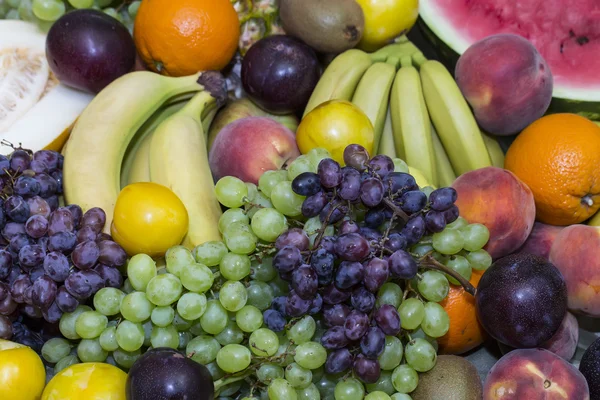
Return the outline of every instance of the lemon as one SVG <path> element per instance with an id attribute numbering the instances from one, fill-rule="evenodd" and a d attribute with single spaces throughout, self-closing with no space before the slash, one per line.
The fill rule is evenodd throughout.
<path id="1" fill-rule="evenodd" d="M 363 10 L 365 21 L 365 25 L 362 38 L 357 47 L 363 50 L 371 52 L 376 50 L 387 44 L 395 38 L 407 32 L 412 28 L 416 21 L 418 16 L 418 0 L 356 0 Z"/>
<path id="2" fill-rule="evenodd" d="M 303 118 L 296 133 L 296 139 L 300 151 L 304 154 L 315 148 L 323 148 L 328 150 L 334 160 L 344 165 L 343 156 L 344 149 L 351 144 L 360 144 L 371 154 L 373 149 L 374 135 L 374 129 L 368 117 L 357 107 L 348 101 L 338 100 L 330 100 L 316 107 Z"/>

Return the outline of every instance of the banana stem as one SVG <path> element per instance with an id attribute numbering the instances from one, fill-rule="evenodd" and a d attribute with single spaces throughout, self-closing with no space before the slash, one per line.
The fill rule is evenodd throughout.
<path id="1" fill-rule="evenodd" d="M 410 56 L 405 56 L 401 58 L 400 65 L 401 63 L 401 68 L 405 68 L 413 66 L 412 65 L 412 57 Z"/>
<path id="2" fill-rule="evenodd" d="M 391 56 L 387 58 L 386 63 L 387 63 L 393 66 L 397 70 L 400 64 L 400 60 L 399 57 L 395 56 Z"/>
<path id="3" fill-rule="evenodd" d="M 418 52 L 412 54 L 412 61 L 414 62 L 415 66 L 419 68 L 420 67 L 427 61 L 428 61 L 426 57 L 424 56 L 422 52 L 418 51 Z"/>
<path id="4" fill-rule="evenodd" d="M 406 55 L 411 55 L 420 51 L 413 43 L 406 39 L 406 41 L 390 44 L 380 49 L 375 52 L 370 54 L 371 58 L 374 62 L 385 62 L 389 56 L 396 56 L 400 58 Z"/>

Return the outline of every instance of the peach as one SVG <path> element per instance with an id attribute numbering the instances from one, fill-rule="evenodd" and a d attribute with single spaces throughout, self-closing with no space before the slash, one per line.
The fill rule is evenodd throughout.
<path id="1" fill-rule="evenodd" d="M 484 382 L 483 395 L 483 400 L 518 400 L 529 399 L 552 400 L 590 400 L 588 385 L 584 377 L 577 368 L 555 354 L 545 349 L 517 349 L 505 355 L 491 368 Z"/>
<path id="2" fill-rule="evenodd" d="M 568 307 L 571 311 L 597 318 L 600 317 L 600 259 L 598 255 L 600 251 L 600 227 L 578 224 L 565 227 L 557 236 L 552 246 L 550 254 L 550 260 L 561 272 L 567 285 L 568 299 Z"/>
<path id="3" fill-rule="evenodd" d="M 564 227 L 545 224 L 540 222 L 535 222 L 532 230 L 529 236 L 521 248 L 516 252 L 521 253 L 527 253 L 537 255 L 548 260 L 551 247 L 557 235 L 561 232 Z"/>
<path id="4" fill-rule="evenodd" d="M 462 55 L 456 64 L 455 77 L 458 85 L 472 108 L 478 123 L 487 132 L 497 135 L 509 135 L 517 133 L 545 114 L 552 100 L 553 79 L 549 66 L 531 42 L 520 36 L 513 34 L 496 34 L 485 38 L 471 45 Z"/>
<path id="5" fill-rule="evenodd" d="M 246 117 L 230 123 L 221 130 L 214 141 L 209 153 L 209 162 L 215 181 L 226 175 L 236 176 L 246 182 L 251 182 L 257 184 L 260 177 L 266 170 L 276 170 L 291 162 L 300 155 L 293 132 L 282 124 L 266 117 Z"/>
<path id="6" fill-rule="evenodd" d="M 470 223 L 482 223 L 490 230 L 490 238 L 485 248 L 494 260 L 512 253 L 524 244 L 533 227 L 535 218 L 535 205 L 533 195 L 529 187 L 512 173 L 506 170 L 495 167 L 486 167 L 460 175 L 452 185 L 458 193 L 456 204 L 459 209 L 460 215 Z"/>

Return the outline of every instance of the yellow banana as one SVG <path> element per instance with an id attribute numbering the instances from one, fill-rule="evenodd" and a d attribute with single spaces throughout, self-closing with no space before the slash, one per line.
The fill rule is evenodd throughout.
<path id="1" fill-rule="evenodd" d="M 496 139 L 489 135 L 484 132 L 481 132 L 484 141 L 493 166 L 501 168 L 504 168 L 504 163 L 505 155 L 501 148 L 499 143 Z"/>
<path id="2" fill-rule="evenodd" d="M 431 128 L 433 144 L 435 155 L 435 160 L 436 164 L 438 181 L 440 186 L 443 187 L 450 186 L 454 181 L 457 178 L 449 159 L 433 125 Z"/>
<path id="3" fill-rule="evenodd" d="M 376 154 L 381 154 L 389 156 L 391 158 L 402 158 L 397 155 L 392 126 L 391 112 L 388 107 L 386 114 L 386 118 L 378 150 Z"/>
<path id="4" fill-rule="evenodd" d="M 309 100 L 304 112 L 304 116 L 321 104 L 327 101 L 334 99 L 345 100 L 350 101 L 363 75 L 372 64 L 372 60 L 367 53 L 357 49 L 350 49 L 340 54 L 327 66 L 315 88 Z"/>
<path id="5" fill-rule="evenodd" d="M 409 166 L 408 169 L 408 173 L 413 176 L 416 182 L 420 188 L 426 187 L 429 186 L 435 189 L 437 187 L 436 186 L 429 182 L 422 171 L 417 168 Z"/>
<path id="6" fill-rule="evenodd" d="M 205 79 L 205 73 L 175 78 L 144 71 L 128 73 L 114 81 L 98 94 L 81 114 L 74 127 L 66 149 L 63 173 L 64 177 L 64 192 L 66 201 L 70 204 L 78 204 L 85 211 L 93 207 L 101 207 L 106 213 L 105 232 L 109 233 L 113 217 L 114 206 L 120 190 L 121 166 L 126 149 L 140 127 L 168 100 L 203 89 L 202 83 Z"/>
<path id="7" fill-rule="evenodd" d="M 598 212 L 588 221 L 588 225 L 593 226 L 600 226 L 600 212 Z"/>

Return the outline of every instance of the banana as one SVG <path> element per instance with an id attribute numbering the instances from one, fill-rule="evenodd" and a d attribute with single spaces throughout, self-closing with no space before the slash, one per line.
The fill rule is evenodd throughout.
<path id="1" fill-rule="evenodd" d="M 428 186 L 433 188 L 436 189 L 436 186 L 429 182 L 422 171 L 414 167 L 408 166 L 408 173 L 413 176 L 417 184 L 420 188 L 426 187 Z"/>
<path id="2" fill-rule="evenodd" d="M 369 67 L 361 79 L 352 98 L 352 103 L 358 107 L 365 113 L 372 123 L 374 131 L 373 153 L 377 154 L 381 137 L 385 123 L 391 88 L 393 83 L 396 72 L 396 68 L 390 64 L 382 62 L 376 62 Z"/>
<path id="3" fill-rule="evenodd" d="M 396 151 L 392 126 L 391 113 L 388 106 L 386 114 L 386 119 L 384 125 L 383 131 L 377 153 L 375 154 L 381 154 L 389 156 L 391 158 L 395 158 L 399 157 Z"/>
<path id="4" fill-rule="evenodd" d="M 438 183 L 442 187 L 450 186 L 454 181 L 457 178 L 449 159 L 441 142 L 434 127 L 432 125 L 431 129 L 433 144 L 435 155 L 435 159 L 437 171 Z"/>
<path id="5" fill-rule="evenodd" d="M 600 226 L 600 212 L 597 212 L 588 222 L 587 224 L 591 226 Z"/>
<path id="6" fill-rule="evenodd" d="M 137 71 L 125 75 L 114 81 L 98 94 L 81 114 L 72 131 L 65 153 L 63 172 L 65 198 L 68 204 L 78 204 L 85 211 L 93 207 L 101 207 L 106 213 L 105 233 L 109 233 L 113 217 L 114 206 L 120 190 L 121 165 L 128 145 L 139 129 L 166 101 L 204 89 L 203 84 L 209 81 L 213 73 L 202 73 L 191 76 L 173 78 L 146 71 Z"/>
<path id="7" fill-rule="evenodd" d="M 501 148 L 499 143 L 496 139 L 489 135 L 484 132 L 481 132 L 484 141 L 493 166 L 500 168 L 504 168 L 504 163 L 505 155 Z"/>
<path id="8" fill-rule="evenodd" d="M 448 155 L 456 174 L 460 175 L 475 169 L 491 166 L 492 163 L 479 128 L 467 103 L 451 74 L 440 62 L 432 60 L 426 60 L 422 57 L 413 57 L 419 65 L 424 97 L 434 126 Z"/>
<path id="9" fill-rule="evenodd" d="M 226 98 L 226 89 L 223 84 L 222 93 L 218 95 L 214 95 L 207 91 L 200 92 L 180 111 L 167 119 L 157 128 L 151 137 L 149 147 L 150 177 L 151 181 L 167 186 L 177 194 L 184 204 L 188 212 L 189 222 L 188 233 L 181 244 L 191 249 L 198 245 L 207 241 L 221 239 L 218 227 L 221 209 L 214 190 L 214 183 L 208 160 L 207 144 L 203 121 L 207 118 L 211 118 Z"/>
<path id="10" fill-rule="evenodd" d="M 431 124 L 423 95 L 419 73 L 415 67 L 411 65 L 411 57 L 403 57 L 401 66 L 396 75 L 392 89 L 390 102 L 394 139 L 397 147 L 401 142 L 405 155 L 404 159 L 408 165 L 421 171 L 424 175 L 427 181 L 437 186 L 437 172 L 431 130 Z"/>
<path id="11" fill-rule="evenodd" d="M 367 53 L 357 49 L 350 49 L 340 54 L 327 66 L 315 88 L 309 100 L 304 112 L 303 117 L 316 107 L 325 102 L 334 99 L 350 101 L 363 75 L 372 64 L 371 57 Z"/>

